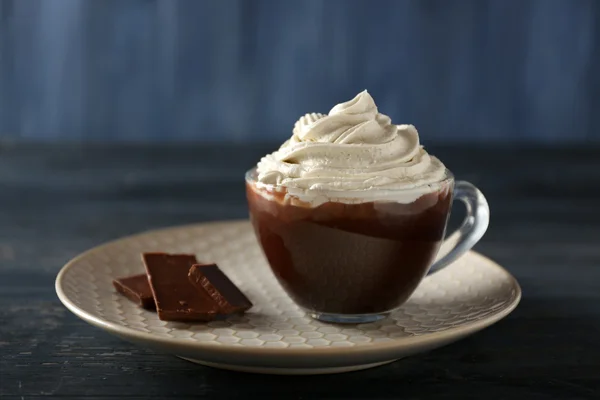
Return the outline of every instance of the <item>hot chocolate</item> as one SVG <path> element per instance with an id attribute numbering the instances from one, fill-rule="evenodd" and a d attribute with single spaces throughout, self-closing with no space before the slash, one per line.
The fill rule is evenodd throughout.
<path id="1" fill-rule="evenodd" d="M 434 261 L 444 236 L 453 196 L 454 182 L 452 175 L 438 159 L 428 154 L 421 145 L 416 127 L 409 125 L 394 125 L 386 115 L 380 114 L 371 96 L 365 90 L 352 100 L 337 105 L 327 114 L 312 113 L 304 115 L 295 124 L 292 137 L 276 151 L 264 157 L 246 176 L 247 193 L 252 223 L 273 272 L 290 296 L 301 306 L 320 319 L 339 322 L 369 321 L 401 305 L 413 292 Z M 479 193 L 468 188 L 469 195 Z M 467 247 L 461 246 L 455 257 Z"/>
<path id="2" fill-rule="evenodd" d="M 333 314 L 367 314 L 387 312 L 402 304 L 414 291 L 432 263 L 443 239 L 451 202 L 451 180 L 445 190 L 425 195 L 410 204 L 387 202 L 367 202 L 356 204 L 347 204 L 336 202 L 326 202 L 314 208 L 291 204 L 267 198 L 248 182 L 247 193 L 251 218 L 258 238 L 275 275 L 294 301 L 307 310 Z"/>

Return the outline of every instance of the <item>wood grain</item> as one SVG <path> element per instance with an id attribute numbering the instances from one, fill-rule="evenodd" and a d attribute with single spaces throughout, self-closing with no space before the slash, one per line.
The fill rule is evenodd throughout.
<path id="1" fill-rule="evenodd" d="M 600 184 L 600 148 L 432 147 L 431 151 L 440 156 L 459 178 L 466 178 L 479 186 L 488 198 L 492 211 L 490 230 L 477 249 L 508 268 L 519 279 L 524 293 L 521 305 L 507 319 L 478 334 L 450 346 L 375 369 L 350 374 L 310 377 L 276 377 L 233 373 L 203 367 L 126 343 L 78 320 L 57 301 L 53 286 L 55 275 L 64 263 L 80 252 L 105 241 L 147 229 L 194 222 L 245 217 L 247 213 L 241 175 L 273 144 L 248 146 L 38 145 L 1 145 L 0 151 L 0 399 L 82 398 L 93 399 L 206 398 L 214 399 L 244 397 L 306 399 L 319 398 L 460 398 L 591 399 L 600 397 L 600 268 L 600 210 L 600 192 L 594 186 Z"/>
<path id="2" fill-rule="evenodd" d="M 274 0 L 0 0 L 0 137 L 46 140 L 84 140 L 237 141 L 252 142 L 258 138 L 279 140 L 292 129 L 291 123 L 304 112 L 325 111 L 366 88 L 373 94 L 381 110 L 397 121 L 413 123 L 434 140 L 504 141 L 509 142 L 535 141 L 550 142 L 600 140 L 600 9 L 597 0 L 458 0 L 379 0 L 375 8 L 370 0 L 320 0 L 289 1 Z"/>

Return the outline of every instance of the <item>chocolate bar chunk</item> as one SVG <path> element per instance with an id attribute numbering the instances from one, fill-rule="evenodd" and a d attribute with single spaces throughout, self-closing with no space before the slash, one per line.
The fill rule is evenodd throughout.
<path id="1" fill-rule="evenodd" d="M 188 255 L 182 254 L 172 255 L 164 253 L 144 253 L 143 258 L 146 268 L 150 285 L 154 298 L 159 318 L 166 321 L 209 321 L 214 319 L 218 312 L 218 306 L 205 290 L 199 290 L 191 284 L 188 278 L 188 274 L 191 266 L 198 263 L 194 255 Z"/>
<path id="2" fill-rule="evenodd" d="M 137 275 L 117 279 L 113 280 L 113 285 L 118 292 L 126 297 L 133 302 L 146 309 L 151 310 L 155 310 L 155 304 L 146 273 Z"/>
<path id="3" fill-rule="evenodd" d="M 197 264 L 192 266 L 189 272 L 189 281 L 199 290 L 205 290 L 218 305 L 220 314 L 242 313 L 252 307 L 252 303 L 224 273 L 219 268 L 216 264 L 211 264 L 205 265 Z"/>

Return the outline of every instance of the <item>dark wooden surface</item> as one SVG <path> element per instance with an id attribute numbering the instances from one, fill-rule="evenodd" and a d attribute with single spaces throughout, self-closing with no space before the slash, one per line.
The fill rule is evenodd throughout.
<path id="1" fill-rule="evenodd" d="M 459 178 L 471 180 L 487 195 L 493 214 L 489 232 L 477 249 L 501 263 L 515 275 L 523 287 L 523 300 L 514 313 L 496 325 L 458 343 L 378 368 L 357 373 L 310 377 L 276 377 L 227 372 L 196 365 L 126 343 L 78 320 L 60 304 L 53 290 L 55 276 L 63 264 L 78 253 L 104 241 L 151 228 L 220 219 L 244 218 L 247 214 L 241 176 L 270 146 L 221 147 L 196 145 L 175 147 L 141 146 L 0 145 L 0 399 L 66 398 L 117 399 L 235 398 L 240 397 L 300 399 L 327 398 L 562 399 L 600 399 L 600 179 L 600 149 L 587 147 L 546 149 L 501 147 L 489 148 L 433 148 Z"/>

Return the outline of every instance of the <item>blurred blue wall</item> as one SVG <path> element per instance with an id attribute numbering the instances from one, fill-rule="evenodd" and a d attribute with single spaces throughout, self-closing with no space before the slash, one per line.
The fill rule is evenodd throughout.
<path id="1" fill-rule="evenodd" d="M 366 87 L 371 92 L 382 110 L 396 121 L 416 124 L 425 140 L 585 141 L 600 138 L 600 0 L 325 0 L 0 0 L 0 138 L 103 140 L 196 140 L 225 141 L 284 140 L 299 114 L 311 111 L 327 111 L 337 102 L 348 99 Z"/>

